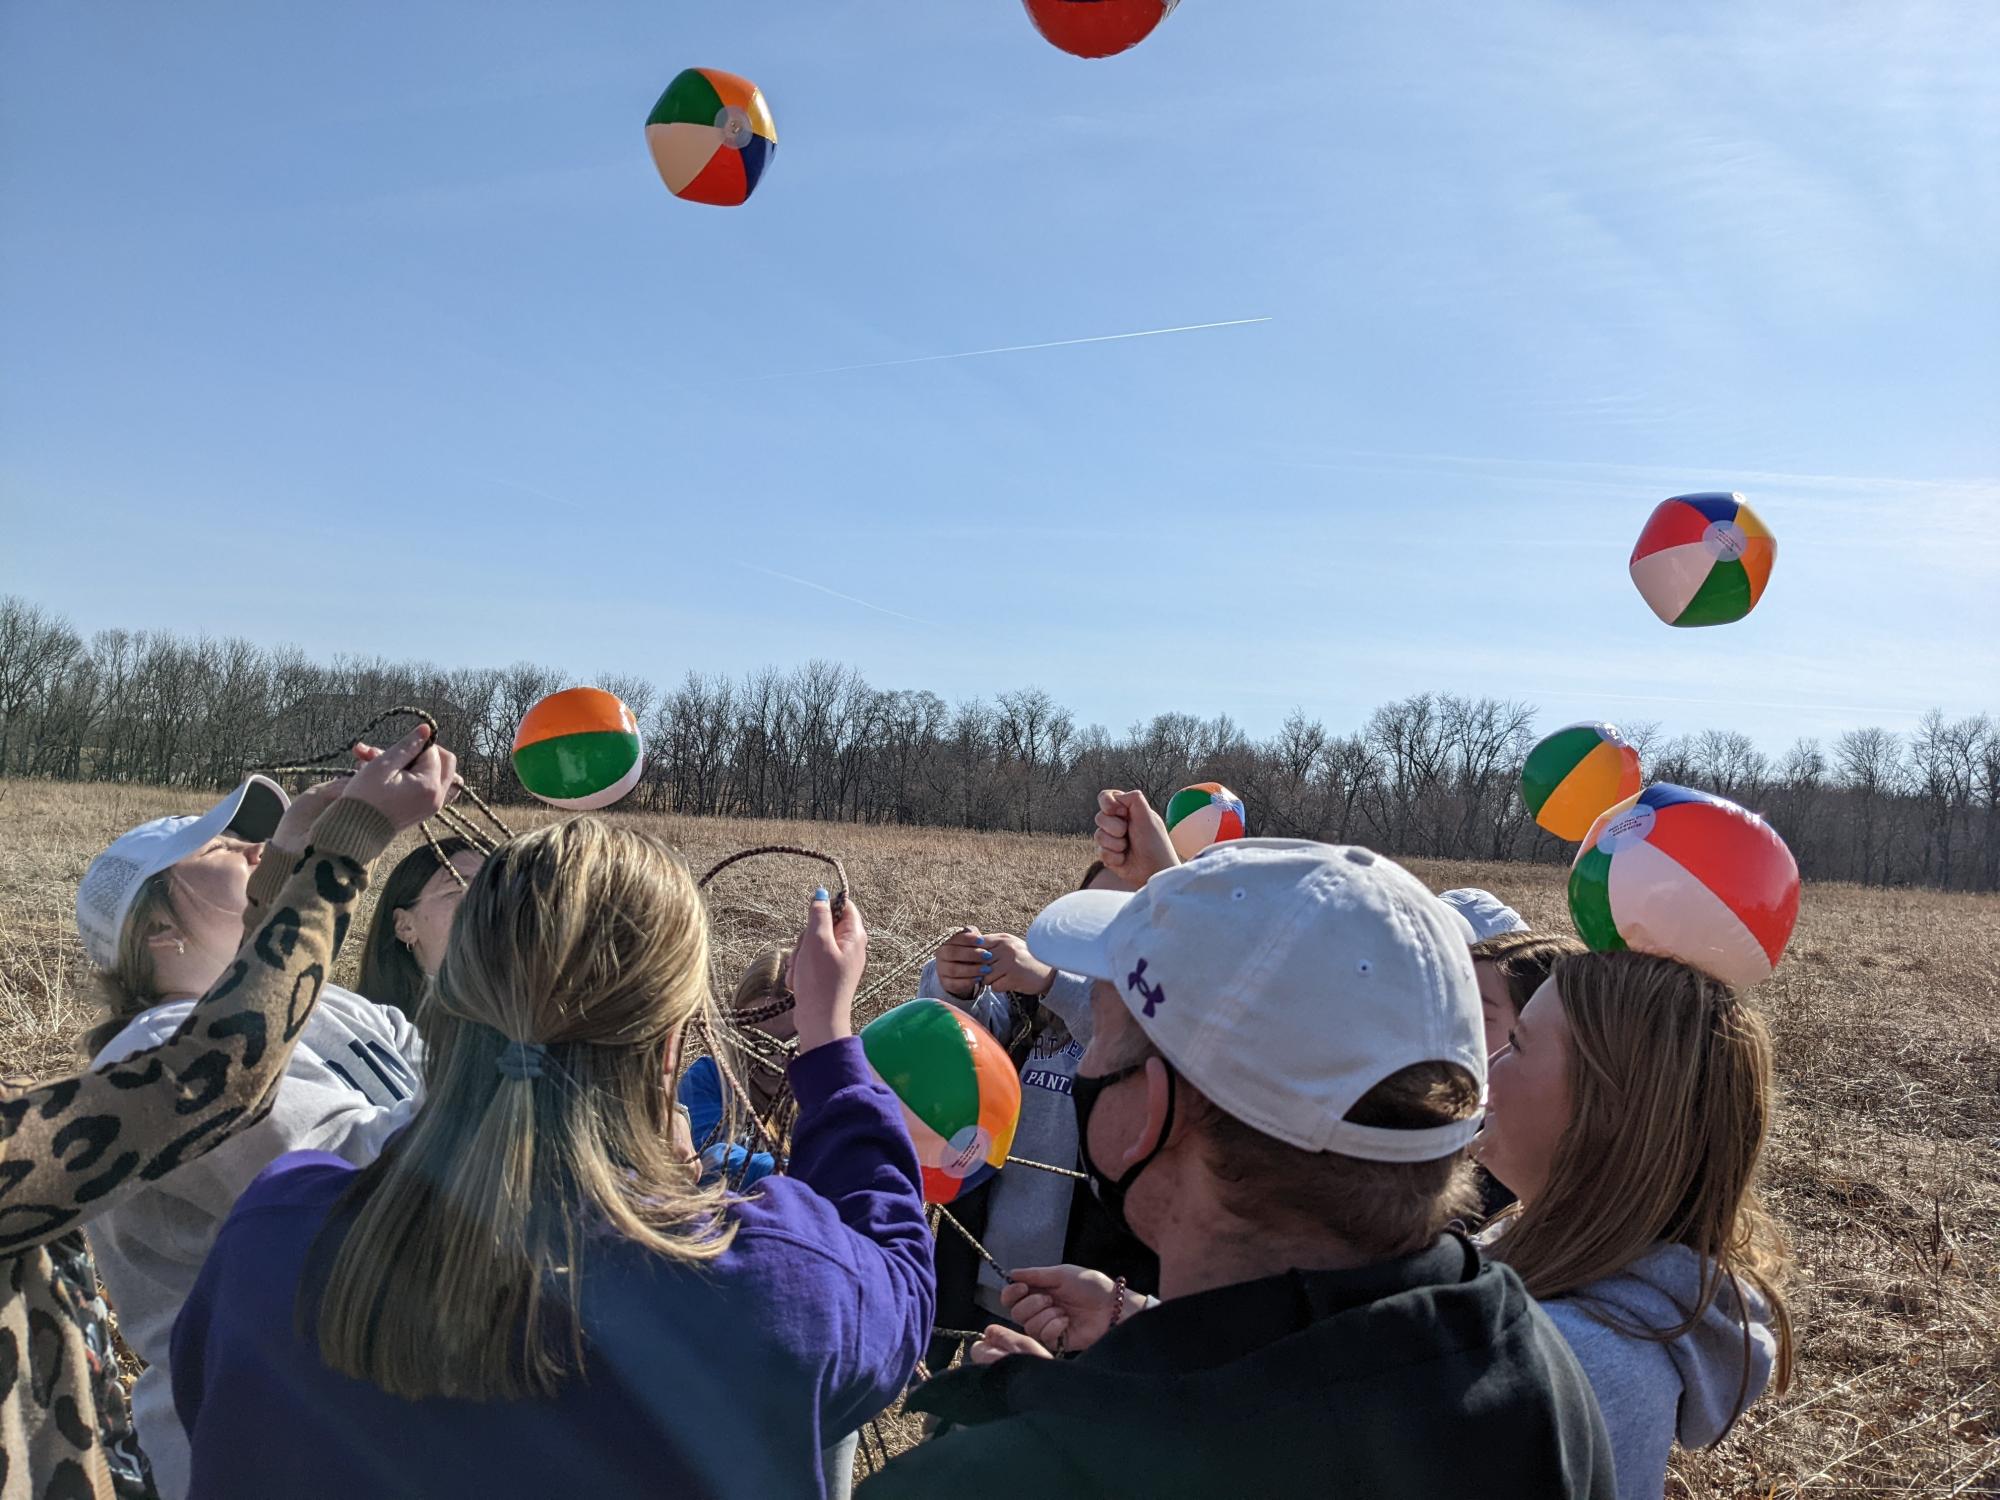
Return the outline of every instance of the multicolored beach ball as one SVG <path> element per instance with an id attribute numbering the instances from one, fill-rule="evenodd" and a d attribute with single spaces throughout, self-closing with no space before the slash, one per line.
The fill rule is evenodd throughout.
<path id="1" fill-rule="evenodd" d="M 1613 724 L 1585 721 L 1558 730 L 1541 740 L 1527 755 L 1521 774 L 1523 800 L 1537 823 L 1558 837 L 1573 842 L 1582 840 L 1599 812 L 1636 794 L 1643 784 L 1639 754 Z"/>
<path id="2" fill-rule="evenodd" d="M 1078 57 L 1101 58 L 1126 51 L 1146 38 L 1175 7 L 1179 0 L 1023 0 L 1029 16 L 1042 35 L 1055 46 Z"/>
<path id="3" fill-rule="evenodd" d="M 635 786 L 643 770 L 642 744 L 637 722 L 628 707 L 612 693 L 590 687 L 578 687 L 555 693 L 537 703 L 522 720 L 513 741 L 512 760 L 521 783 L 531 794 L 552 805 L 573 810 L 596 810 L 617 802 Z"/>
<path id="4" fill-rule="evenodd" d="M 946 1205 L 990 1178 L 1005 1162 L 1017 1128 L 1021 1102 L 1020 1079 L 1006 1050 L 980 1025 L 958 1009 L 938 999 L 916 999 L 892 1009 L 867 1025 L 860 1034 L 865 1056 L 878 1077 L 898 1098 L 920 1162 L 924 1201 Z"/>
<path id="5" fill-rule="evenodd" d="M 723 206 L 741 205 L 751 195 L 775 153 L 777 140 L 771 112 L 760 90 L 748 80 L 720 69 L 688 68 L 675 77 L 655 105 L 646 123 L 647 142 L 661 178 L 676 196 L 691 201 Z"/>
<path id="6" fill-rule="evenodd" d="M 1703 493 L 1670 498 L 1655 508 L 1632 554 L 1629 566 L 1634 584 L 1658 617 L 1668 625 L 1686 627 L 1726 624 L 1742 619 L 1756 605 L 1768 584 L 1776 553 L 1776 540 L 1738 493 Z"/>
<path id="7" fill-rule="evenodd" d="M 1793 932 L 1800 904 L 1800 876 L 1792 854 L 1777 833 L 1762 819 L 1724 798 L 1674 785 L 1658 784 L 1604 812 L 1593 824 L 1573 866 L 1568 885 L 1569 908 L 1580 936 L 1594 951 L 1632 950 L 1677 959 L 1739 989 L 1769 977 Z"/>
<path id="8" fill-rule="evenodd" d="M 1218 782 L 1205 782 L 1183 788 L 1172 795 L 1163 815 L 1174 847 L 1182 862 L 1190 860 L 1212 844 L 1245 837 L 1245 807 L 1241 797 Z"/>

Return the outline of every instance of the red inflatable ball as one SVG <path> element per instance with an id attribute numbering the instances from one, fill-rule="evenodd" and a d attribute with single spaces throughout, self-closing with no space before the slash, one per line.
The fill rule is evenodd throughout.
<path id="1" fill-rule="evenodd" d="M 1023 0 L 1033 24 L 1049 42 L 1064 51 L 1083 58 L 1101 58 L 1124 52 L 1145 39 L 1174 8 L 1179 0 Z"/>

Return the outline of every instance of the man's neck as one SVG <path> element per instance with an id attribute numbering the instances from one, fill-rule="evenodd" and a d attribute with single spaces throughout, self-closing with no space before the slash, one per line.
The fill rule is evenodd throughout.
<path id="1" fill-rule="evenodd" d="M 1273 1233 L 1235 1222 L 1225 1226 L 1187 1221 L 1170 1225 L 1159 1248 L 1161 1297 L 1168 1299 L 1299 1270 L 1349 1270 L 1371 1263 L 1371 1258 L 1357 1252 L 1345 1241 L 1326 1233 Z"/>

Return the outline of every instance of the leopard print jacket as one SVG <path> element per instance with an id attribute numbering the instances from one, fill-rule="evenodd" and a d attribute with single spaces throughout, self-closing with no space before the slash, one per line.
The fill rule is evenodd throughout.
<path id="1" fill-rule="evenodd" d="M 82 1226 L 89 1218 L 220 1144 L 267 1114 L 302 1029 L 349 928 L 372 863 L 395 836 L 387 818 L 362 802 L 341 800 L 318 819 L 311 841 L 231 966 L 168 1042 L 103 1069 L 36 1085 L 0 1084 L 0 1500 L 101 1500 L 152 1493 L 150 1478 L 133 1445 Z"/>

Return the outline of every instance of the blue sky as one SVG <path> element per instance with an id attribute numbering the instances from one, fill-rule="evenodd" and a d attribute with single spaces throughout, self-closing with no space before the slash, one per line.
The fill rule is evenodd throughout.
<path id="1" fill-rule="evenodd" d="M 1427 688 L 1532 699 L 1553 723 L 1586 716 L 1744 729 L 1763 743 L 2000 705 L 2000 6 L 1964 3 L 1326 5 L 1325 0 L 1189 0 L 1135 52 L 1087 63 L 1048 47 L 1012 0 L 787 0 L 774 4 L 131 4 L 0 7 L 0 582 L 91 627 L 167 627 L 465 665 L 536 659 L 576 673 L 728 671 L 823 656 L 954 699 L 1035 683 L 1113 729 L 1159 709 L 1230 713 L 1261 734 L 1296 704 L 1345 728 L 1384 699 Z M 1780 538 L 1771 591 L 1740 625 L 1682 633 L 1656 623 L 1625 575 L 1630 544 L 1660 497 L 1741 489 Z M 669 77 L 691 63 L 746 73 L 771 100 L 781 148 L 751 203 L 730 211 L 677 202 L 653 173 L 642 122 Z M 1261 323 L 920 364 L 917 357 L 1254 317 Z"/>

